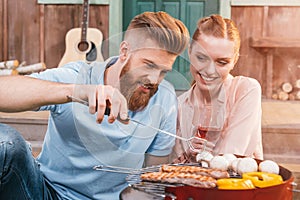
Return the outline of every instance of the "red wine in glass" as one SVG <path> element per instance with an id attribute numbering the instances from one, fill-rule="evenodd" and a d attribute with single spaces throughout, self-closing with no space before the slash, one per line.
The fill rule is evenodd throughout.
<path id="1" fill-rule="evenodd" d="M 196 136 L 197 137 L 204 139 L 206 138 L 206 135 L 208 131 L 208 128 L 204 127 L 198 126 L 198 130 Z"/>

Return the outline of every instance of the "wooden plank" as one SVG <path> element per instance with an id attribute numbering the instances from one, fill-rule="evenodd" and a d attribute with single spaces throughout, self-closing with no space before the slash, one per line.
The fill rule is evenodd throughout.
<path id="1" fill-rule="evenodd" d="M 283 134 L 273 133 L 267 133 L 263 132 L 262 137 L 262 143 L 264 155 L 265 158 L 267 158 L 266 155 L 268 155 L 269 159 L 273 158 L 273 160 L 277 159 L 275 160 L 282 162 L 296 163 L 300 164 L 300 158 L 299 154 L 300 150 L 299 145 L 300 140 L 299 138 L 299 134 L 291 134 L 287 133 Z"/>
<path id="2" fill-rule="evenodd" d="M 267 52 L 266 61 L 266 97 L 270 99 L 272 95 L 273 89 L 273 51 L 271 50 Z"/>
<path id="3" fill-rule="evenodd" d="M 298 145 L 300 141 L 299 137 L 300 131 L 300 102 L 294 101 L 288 101 L 266 100 L 262 100 L 262 129 L 265 153 L 281 153 L 282 148 L 287 148 L 284 146 L 289 146 L 288 151 L 295 152 L 298 156 L 297 149 L 300 151 Z"/>
<path id="4" fill-rule="evenodd" d="M 45 5 L 45 61 L 48 68 L 56 68 L 64 53 L 65 49 L 65 36 L 67 32 L 71 29 L 76 27 L 80 27 L 81 13 L 81 5 L 75 5 L 71 6 L 67 5 Z"/>
<path id="5" fill-rule="evenodd" d="M 291 166 L 296 167 L 300 166 L 300 156 L 298 155 L 290 155 L 289 153 L 285 153 L 284 150 L 282 152 L 270 153 L 264 153 L 264 159 L 267 160 L 272 160 L 276 162 L 281 165 L 284 163 L 289 163 L 288 166 L 291 167 Z M 274 150 L 277 146 L 274 145 Z M 299 170 L 297 169 L 289 169 L 292 170 Z M 281 148 L 280 150 L 282 150 Z"/>
<path id="6" fill-rule="evenodd" d="M 284 6 L 280 7 L 270 7 L 269 10 L 267 29 L 268 29 L 268 36 L 271 37 L 281 37 L 299 39 L 300 28 L 298 20 L 300 17 L 300 7 L 295 7 Z"/>
<path id="7" fill-rule="evenodd" d="M 286 168 L 295 173 L 298 172 L 296 173 L 300 173 L 300 164 L 296 164 L 286 163 L 280 163 L 278 164 Z"/>
<path id="8" fill-rule="evenodd" d="M 107 0 L 91 0 L 89 5 L 97 5 L 106 6 L 110 9 L 106 12 L 105 11 L 105 16 L 108 17 L 109 21 L 109 25 L 102 30 L 100 27 L 100 29 L 103 33 L 103 30 L 108 30 L 109 32 L 109 37 L 112 37 L 112 39 L 108 41 L 107 39 L 107 45 L 105 42 L 104 46 L 108 46 L 105 49 L 109 47 L 109 50 L 104 50 L 103 52 L 103 56 L 106 57 L 118 54 L 118 50 L 119 44 L 122 40 L 122 23 L 123 1 L 121 0 L 115 0 L 111 1 Z M 43 4 L 50 4 L 61 5 L 68 4 L 72 6 L 75 4 L 82 4 L 82 0 L 38 0 L 38 3 Z M 105 35 L 104 34 L 104 39 L 106 39 Z M 106 53 L 106 51 L 109 51 L 109 53 Z M 110 54 L 108 56 L 105 54 Z"/>
<path id="9" fill-rule="evenodd" d="M 32 155 L 35 157 L 37 157 L 41 151 L 43 143 L 43 141 L 29 141 L 31 140 L 27 141 L 31 146 L 32 151 Z"/>
<path id="10" fill-rule="evenodd" d="M 4 0 L 3 3 L 3 60 L 8 60 L 8 20 L 7 1 L 9 0 Z"/>
<path id="11" fill-rule="evenodd" d="M 263 26 L 262 31 L 262 36 L 265 37 L 267 36 L 267 30 L 268 18 L 268 14 L 269 8 L 268 6 L 264 6 L 263 9 L 263 15 L 262 24 L 263 22 L 262 28 Z"/>
<path id="12" fill-rule="evenodd" d="M 271 125 L 266 125 L 262 127 L 262 131 L 268 133 L 278 133 L 278 132 L 282 134 L 296 134 L 300 132 L 300 124 L 296 124 L 292 125 L 289 123 L 285 124 Z"/>
<path id="13" fill-rule="evenodd" d="M 236 24 L 240 31 L 241 42 L 241 46 L 239 59 L 237 64 L 231 73 L 234 75 L 241 75 L 248 76 L 254 78 L 258 80 L 262 86 L 265 84 L 264 65 L 265 65 L 264 60 L 264 55 L 260 52 L 253 48 L 249 44 L 249 37 L 261 37 L 263 30 L 263 19 L 264 7 L 251 7 L 251 10 L 247 7 L 242 7 L 236 6 L 232 8 L 231 13 L 231 17 Z M 263 94 L 265 94 L 264 87 L 263 89 Z"/>
<path id="14" fill-rule="evenodd" d="M 297 26 L 300 15 L 300 7 L 294 6 L 269 6 L 232 6 L 231 9 L 232 18 L 236 23 L 241 33 L 241 37 L 242 41 L 241 45 L 240 58 L 236 66 L 231 73 L 234 75 L 243 75 L 252 77 L 256 79 L 261 83 L 264 97 L 266 94 L 267 76 L 266 63 L 266 47 L 274 48 L 273 53 L 273 72 L 272 87 L 275 91 L 284 82 L 293 82 L 299 78 L 299 70 L 298 66 L 300 62 L 299 51 L 300 45 L 300 41 L 299 37 L 300 33 L 300 26 Z"/>
<path id="15" fill-rule="evenodd" d="M 266 57 L 266 81 L 265 86 L 266 96 L 267 98 L 271 98 L 273 91 L 284 81 L 277 81 L 275 85 L 273 81 L 274 67 L 274 48 L 300 48 L 300 40 L 296 38 L 292 38 L 272 37 L 263 37 L 261 38 L 250 38 L 250 46 L 257 48 L 262 48 L 263 52 L 267 52 Z M 289 79 L 290 79 L 292 83 L 297 78 L 296 76 L 291 80 L 292 77 L 287 76 L 285 76 Z M 279 62 L 283 60 L 281 57 Z M 275 73 L 277 74 L 277 75 L 282 73 Z M 294 75 L 290 74 L 290 76 Z"/>
<path id="16" fill-rule="evenodd" d="M 300 19 L 300 7 L 290 7 L 285 6 L 281 7 L 270 7 L 269 11 L 268 24 L 268 37 L 275 37 L 295 39 L 299 41 L 290 41 L 290 43 L 296 42 L 290 46 L 295 46 L 295 48 L 278 48 L 274 51 L 274 55 L 273 80 L 273 88 L 279 88 L 283 82 L 293 82 L 300 78 L 300 72 L 298 66 L 300 62 L 299 51 L 299 43 L 300 27 L 297 19 Z"/>
<path id="17" fill-rule="evenodd" d="M 300 2 L 297 0 L 231 0 L 231 5 L 234 6 L 300 6 Z"/>
<path id="18" fill-rule="evenodd" d="M 109 57 L 109 42 L 108 37 L 109 39 L 109 17 L 108 12 L 109 14 L 109 6 L 107 5 L 100 6 L 92 5 L 89 10 L 89 27 L 98 29 L 102 32 L 103 36 L 102 49 L 102 54 L 104 58 L 105 59 Z"/>
<path id="19" fill-rule="evenodd" d="M 268 126 L 285 125 L 289 125 L 292 127 L 298 125 L 299 127 L 300 123 L 300 101 L 285 101 L 271 100 L 267 100 L 263 99 L 262 104 L 262 127 Z"/>
<path id="20" fill-rule="evenodd" d="M 82 5 L 45 5 L 45 61 L 48 68 L 53 68 L 57 66 L 63 55 L 65 51 L 65 37 L 68 31 L 73 28 L 80 28 L 82 20 Z M 104 41 L 108 38 L 109 32 L 109 20 L 108 18 L 109 6 L 105 5 L 101 6 L 97 5 L 91 5 L 89 11 L 89 27 L 99 28 L 103 34 Z M 108 56 L 108 42 L 103 45 L 102 52 L 104 57 L 107 58 Z"/>
<path id="21" fill-rule="evenodd" d="M 25 0 L 27 1 L 9 0 L 8 3 L 8 16 L 9 14 L 8 23 L 8 59 L 17 59 L 20 61 L 26 61 L 27 64 L 33 64 L 39 62 L 39 17 L 39 9 L 35 1 Z"/>
<path id="22" fill-rule="evenodd" d="M 3 48 L 4 48 L 3 44 L 4 40 L 3 35 L 3 31 L 0 31 L 0 61 L 1 61 L 5 60 L 3 58 Z M 0 4 L 0 16 L 5 16 L 3 15 L 4 11 L 4 1 L 1 1 Z M 0 17 L 0 30 L 4 30 L 3 21 L 3 17 Z"/>
<path id="23" fill-rule="evenodd" d="M 44 56 L 45 48 L 45 29 L 44 24 L 45 26 L 44 19 L 45 21 L 44 14 L 45 14 L 44 11 L 44 5 L 40 5 L 39 8 L 40 6 L 40 62 L 45 62 L 45 54 Z"/>
<path id="24" fill-rule="evenodd" d="M 251 37 L 250 40 L 250 45 L 251 47 L 260 48 L 300 48 L 300 40 L 299 38 L 295 38 L 277 37 L 265 37 L 255 38 Z"/>
<path id="25" fill-rule="evenodd" d="M 24 112 L 10 113 L 0 112 L 0 119 L 3 120 L 11 121 L 16 120 L 26 120 L 30 121 L 30 120 L 43 122 L 47 122 L 49 115 L 49 111 L 41 111 L 37 112 L 33 111 L 28 111 Z"/>
<path id="26" fill-rule="evenodd" d="M 45 4 L 38 4 L 34 1 L 3 0 L 0 4 L 0 13 L 2 17 L 0 19 L 0 39 L 0 56 L 1 60 L 16 59 L 21 62 L 25 60 L 27 64 L 32 64 L 40 62 L 45 62 L 47 67 L 50 68 L 57 67 L 58 64 L 63 55 L 65 48 L 65 35 L 70 28 L 80 27 L 82 9 L 82 3 L 74 5 L 70 4 L 65 5 L 60 3 L 59 5 L 53 4 L 49 5 Z M 109 13 L 110 5 L 104 4 L 106 5 L 91 4 L 91 17 L 90 24 L 94 25 L 102 31 L 105 41 L 109 36 Z M 108 57 L 109 48 L 109 42 L 106 42 L 103 52 L 104 56 Z"/>
<path id="27" fill-rule="evenodd" d="M 82 4 L 82 0 L 38 0 L 38 3 L 41 4 Z M 108 0 L 90 0 L 90 4 L 106 4 L 106 5 L 110 3 L 110 1 Z"/>
<path id="28" fill-rule="evenodd" d="M 42 111 L 38 112 L 29 111 L 25 112 L 13 113 L 6 113 L 0 112 L 0 123 L 4 123 L 14 128 L 20 132 L 24 138 L 25 140 L 29 141 L 32 146 L 32 150 L 34 154 L 38 154 L 40 152 L 48 124 L 49 111 Z"/>

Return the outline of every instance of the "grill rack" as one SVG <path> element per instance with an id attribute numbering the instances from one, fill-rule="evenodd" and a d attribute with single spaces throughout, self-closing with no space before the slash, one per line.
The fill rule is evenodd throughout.
<path id="1" fill-rule="evenodd" d="M 165 199 L 166 195 L 172 199 L 176 199 L 176 197 L 174 194 L 166 192 L 166 188 L 172 188 L 181 186 L 185 186 L 184 184 L 164 183 L 159 182 L 143 181 L 140 179 L 140 175 L 144 173 L 151 172 L 158 172 L 160 169 L 161 165 L 156 165 L 158 166 L 154 166 L 140 169 L 139 171 L 135 171 L 127 176 L 126 180 L 130 188 L 132 188 L 139 191 L 144 192 L 151 195 L 156 199 Z M 201 163 L 186 163 L 182 164 L 168 164 L 171 166 L 197 166 L 201 167 Z M 240 178 L 242 177 L 238 174 L 232 171 L 228 171 L 229 174 L 231 178 Z"/>

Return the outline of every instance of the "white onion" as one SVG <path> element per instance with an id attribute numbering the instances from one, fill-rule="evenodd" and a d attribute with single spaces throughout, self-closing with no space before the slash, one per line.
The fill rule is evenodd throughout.
<path id="1" fill-rule="evenodd" d="M 231 169 L 235 172 L 237 172 L 237 167 L 240 160 L 242 160 L 242 158 L 236 158 L 236 159 L 232 161 L 231 165 L 228 167 Z"/>
<path id="2" fill-rule="evenodd" d="M 210 152 L 206 151 L 204 151 L 202 152 L 197 154 L 196 159 L 197 162 L 206 161 L 208 162 L 212 160 L 211 159 L 214 157 Z"/>
<path id="3" fill-rule="evenodd" d="M 234 154 L 228 153 L 226 154 L 224 154 L 223 157 L 225 157 L 229 164 L 229 166 L 231 166 L 233 161 L 237 159 L 237 158 Z"/>
<path id="4" fill-rule="evenodd" d="M 266 160 L 262 161 L 259 165 L 259 171 L 264 172 L 272 173 L 275 174 L 279 174 L 279 167 L 277 163 L 273 161 L 269 160 Z"/>
<path id="5" fill-rule="evenodd" d="M 210 152 L 206 151 L 204 151 L 202 152 L 198 154 L 197 153 L 196 160 L 199 163 L 201 163 L 201 166 L 207 168 L 209 167 L 209 163 L 213 157 L 213 156 Z"/>
<path id="6" fill-rule="evenodd" d="M 252 158 L 248 157 L 244 158 L 242 158 L 239 162 L 237 166 L 237 171 L 241 176 L 243 173 L 252 172 L 256 172 L 258 170 L 258 166 L 256 161 Z"/>
<path id="7" fill-rule="evenodd" d="M 223 170 L 228 170 L 229 164 L 225 157 L 221 156 L 217 156 L 213 157 L 209 164 L 210 168 L 213 168 Z"/>

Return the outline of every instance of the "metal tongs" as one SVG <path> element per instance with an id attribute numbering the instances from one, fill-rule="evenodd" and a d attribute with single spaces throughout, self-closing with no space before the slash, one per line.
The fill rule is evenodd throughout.
<path id="1" fill-rule="evenodd" d="M 121 121 L 131 121 L 146 127 L 148 127 L 152 129 L 168 135 L 172 137 L 176 138 L 185 142 L 187 142 L 187 143 L 189 147 L 193 152 L 200 153 L 204 152 L 206 149 L 207 140 L 204 139 L 196 136 L 193 136 L 189 138 L 185 138 L 164 130 L 162 130 L 151 125 L 147 124 L 144 123 L 128 117 L 126 120 L 122 120 L 118 118 Z M 195 139 L 203 141 L 203 149 L 196 149 L 191 142 L 194 138 Z M 77 102 L 87 106 L 89 106 L 89 104 L 87 101 L 77 98 L 73 96 L 67 95 L 67 97 L 75 102 Z M 110 109 L 107 107 L 105 111 L 105 115 L 109 115 L 110 113 Z"/>

